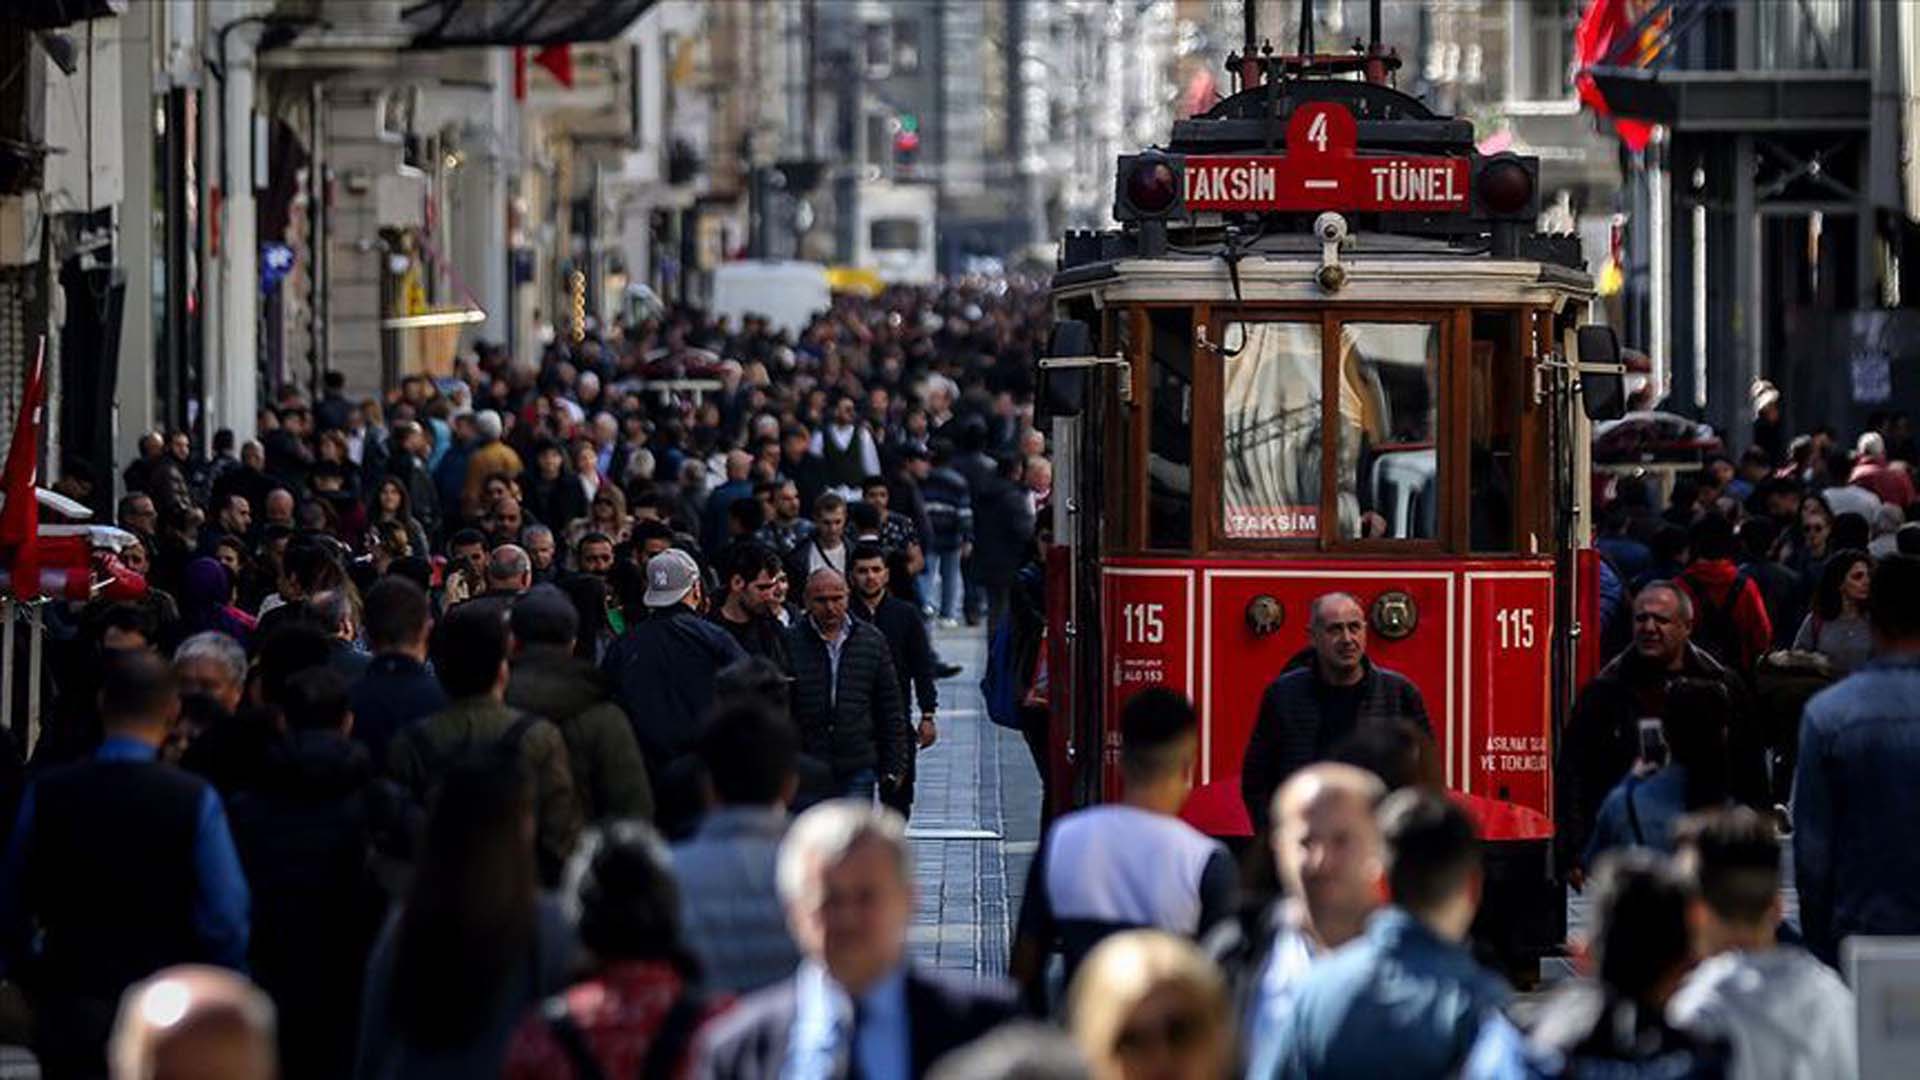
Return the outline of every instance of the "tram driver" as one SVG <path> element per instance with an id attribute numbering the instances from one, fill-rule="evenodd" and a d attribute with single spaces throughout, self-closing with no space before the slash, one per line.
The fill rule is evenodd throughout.
<path id="1" fill-rule="evenodd" d="M 1257 834 L 1265 830 L 1273 794 L 1290 775 L 1309 764 L 1331 758 L 1335 750 L 1355 736 L 1411 724 L 1430 739 L 1431 727 L 1423 698 L 1413 682 L 1401 674 L 1373 664 L 1367 656 L 1366 613 L 1355 597 L 1341 591 L 1320 595 L 1312 605 L 1309 627 L 1310 647 L 1297 654 L 1265 691 L 1242 765 L 1242 795 Z"/>

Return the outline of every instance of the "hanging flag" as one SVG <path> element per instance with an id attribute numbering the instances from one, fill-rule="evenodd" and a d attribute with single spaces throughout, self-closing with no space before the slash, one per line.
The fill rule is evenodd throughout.
<path id="1" fill-rule="evenodd" d="M 541 48 L 533 57 L 533 62 L 549 72 L 563 87 L 570 89 L 574 86 L 573 64 L 571 56 L 571 47 L 568 43 Z"/>
<path id="2" fill-rule="evenodd" d="M 0 549 L 10 553 L 12 591 L 15 599 L 31 599 L 40 595 L 38 502 L 35 491 L 42 415 L 43 377 L 45 340 L 43 336 L 25 386 L 4 470 L 0 472 L 0 492 L 6 499 L 0 510 Z"/>
<path id="3" fill-rule="evenodd" d="M 1646 68 L 1663 49 L 1663 33 L 1671 18 L 1664 10 L 1648 17 L 1656 8 L 1657 0 L 1592 0 L 1573 35 L 1578 69 L 1575 82 L 1579 100 L 1597 115 L 1611 117 L 1616 134 L 1629 149 L 1638 152 L 1649 143 L 1654 125 L 1646 121 L 1615 115 L 1590 72 L 1593 67 Z"/>

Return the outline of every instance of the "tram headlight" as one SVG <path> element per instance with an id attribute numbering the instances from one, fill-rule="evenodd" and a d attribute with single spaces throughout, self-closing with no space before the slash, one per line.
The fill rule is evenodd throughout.
<path id="1" fill-rule="evenodd" d="M 1132 220 L 1184 216 L 1184 157 L 1150 150 L 1141 154 L 1120 156 L 1116 173 L 1118 181 L 1114 211 L 1115 220 Z"/>
<path id="2" fill-rule="evenodd" d="M 1480 215 L 1494 218 L 1535 220 L 1539 213 L 1538 159 L 1505 153 L 1478 159 L 1472 186 L 1475 209 Z"/>

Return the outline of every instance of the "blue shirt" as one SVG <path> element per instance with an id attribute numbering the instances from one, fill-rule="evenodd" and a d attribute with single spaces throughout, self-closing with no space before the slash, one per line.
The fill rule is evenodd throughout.
<path id="1" fill-rule="evenodd" d="M 844 1064 L 850 1051 L 864 1080 L 909 1080 L 911 1073 L 911 1043 L 909 1019 L 906 1006 L 904 968 L 897 968 L 859 998 L 859 1019 L 856 1031 L 854 1002 L 818 963 L 810 961 L 803 963 L 795 978 L 795 1016 L 781 1080 L 828 1080 L 850 1073 Z"/>
<path id="2" fill-rule="evenodd" d="M 1920 672 L 1920 657 L 1895 655 L 1873 660 L 1849 677 L 1809 699 L 1803 715 L 1793 797 L 1795 880 L 1798 887 L 1802 925 L 1809 948 L 1829 964 L 1836 963 L 1839 941 L 1852 934 L 1905 935 L 1920 933 L 1920 848 L 1907 835 L 1920 813 Z"/>
<path id="3" fill-rule="evenodd" d="M 1391 906 L 1371 918 L 1365 935 L 1319 962 L 1298 987 L 1294 1012 L 1283 1038 L 1278 1076 L 1326 1078 L 1443 1077 L 1453 1075 L 1465 1059 L 1484 1020 L 1496 1013 L 1509 994 L 1503 981 L 1478 966 L 1462 946 L 1443 939 L 1403 909 Z"/>
<path id="4" fill-rule="evenodd" d="M 194 924 L 210 961 L 237 971 L 245 971 L 249 936 L 249 892 L 220 798 L 211 785 L 204 789 L 194 845 L 194 869 L 197 886 L 193 908 Z M 18 953 L 29 940 L 29 917 L 21 898 L 27 845 L 34 824 L 35 790 L 31 784 L 26 788 L 0 871 L 0 934 L 4 934 L 6 961 L 18 961 Z M 125 736 L 109 735 L 96 752 L 93 760 L 151 762 L 156 758 L 156 747 Z"/>

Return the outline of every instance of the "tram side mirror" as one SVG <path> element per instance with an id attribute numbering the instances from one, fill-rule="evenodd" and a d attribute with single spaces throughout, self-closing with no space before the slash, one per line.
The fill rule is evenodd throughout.
<path id="1" fill-rule="evenodd" d="M 1583 369 L 1580 375 L 1584 410 L 1590 421 L 1616 420 L 1625 415 L 1627 394 L 1624 373 L 1617 369 L 1621 363 L 1621 350 L 1615 329 L 1602 325 L 1586 325 L 1578 328 L 1576 338 L 1577 360 Z M 1594 371 L 1589 365 L 1615 368 L 1609 371 Z"/>
<path id="2" fill-rule="evenodd" d="M 1048 416 L 1067 417 L 1078 416 L 1084 411 L 1086 402 L 1088 367 L 1051 367 L 1043 365 L 1039 373 L 1040 399 Z M 1084 357 L 1093 355 L 1095 348 L 1091 328 L 1081 320 L 1064 319 L 1054 323 L 1045 355 L 1049 358 Z"/>

